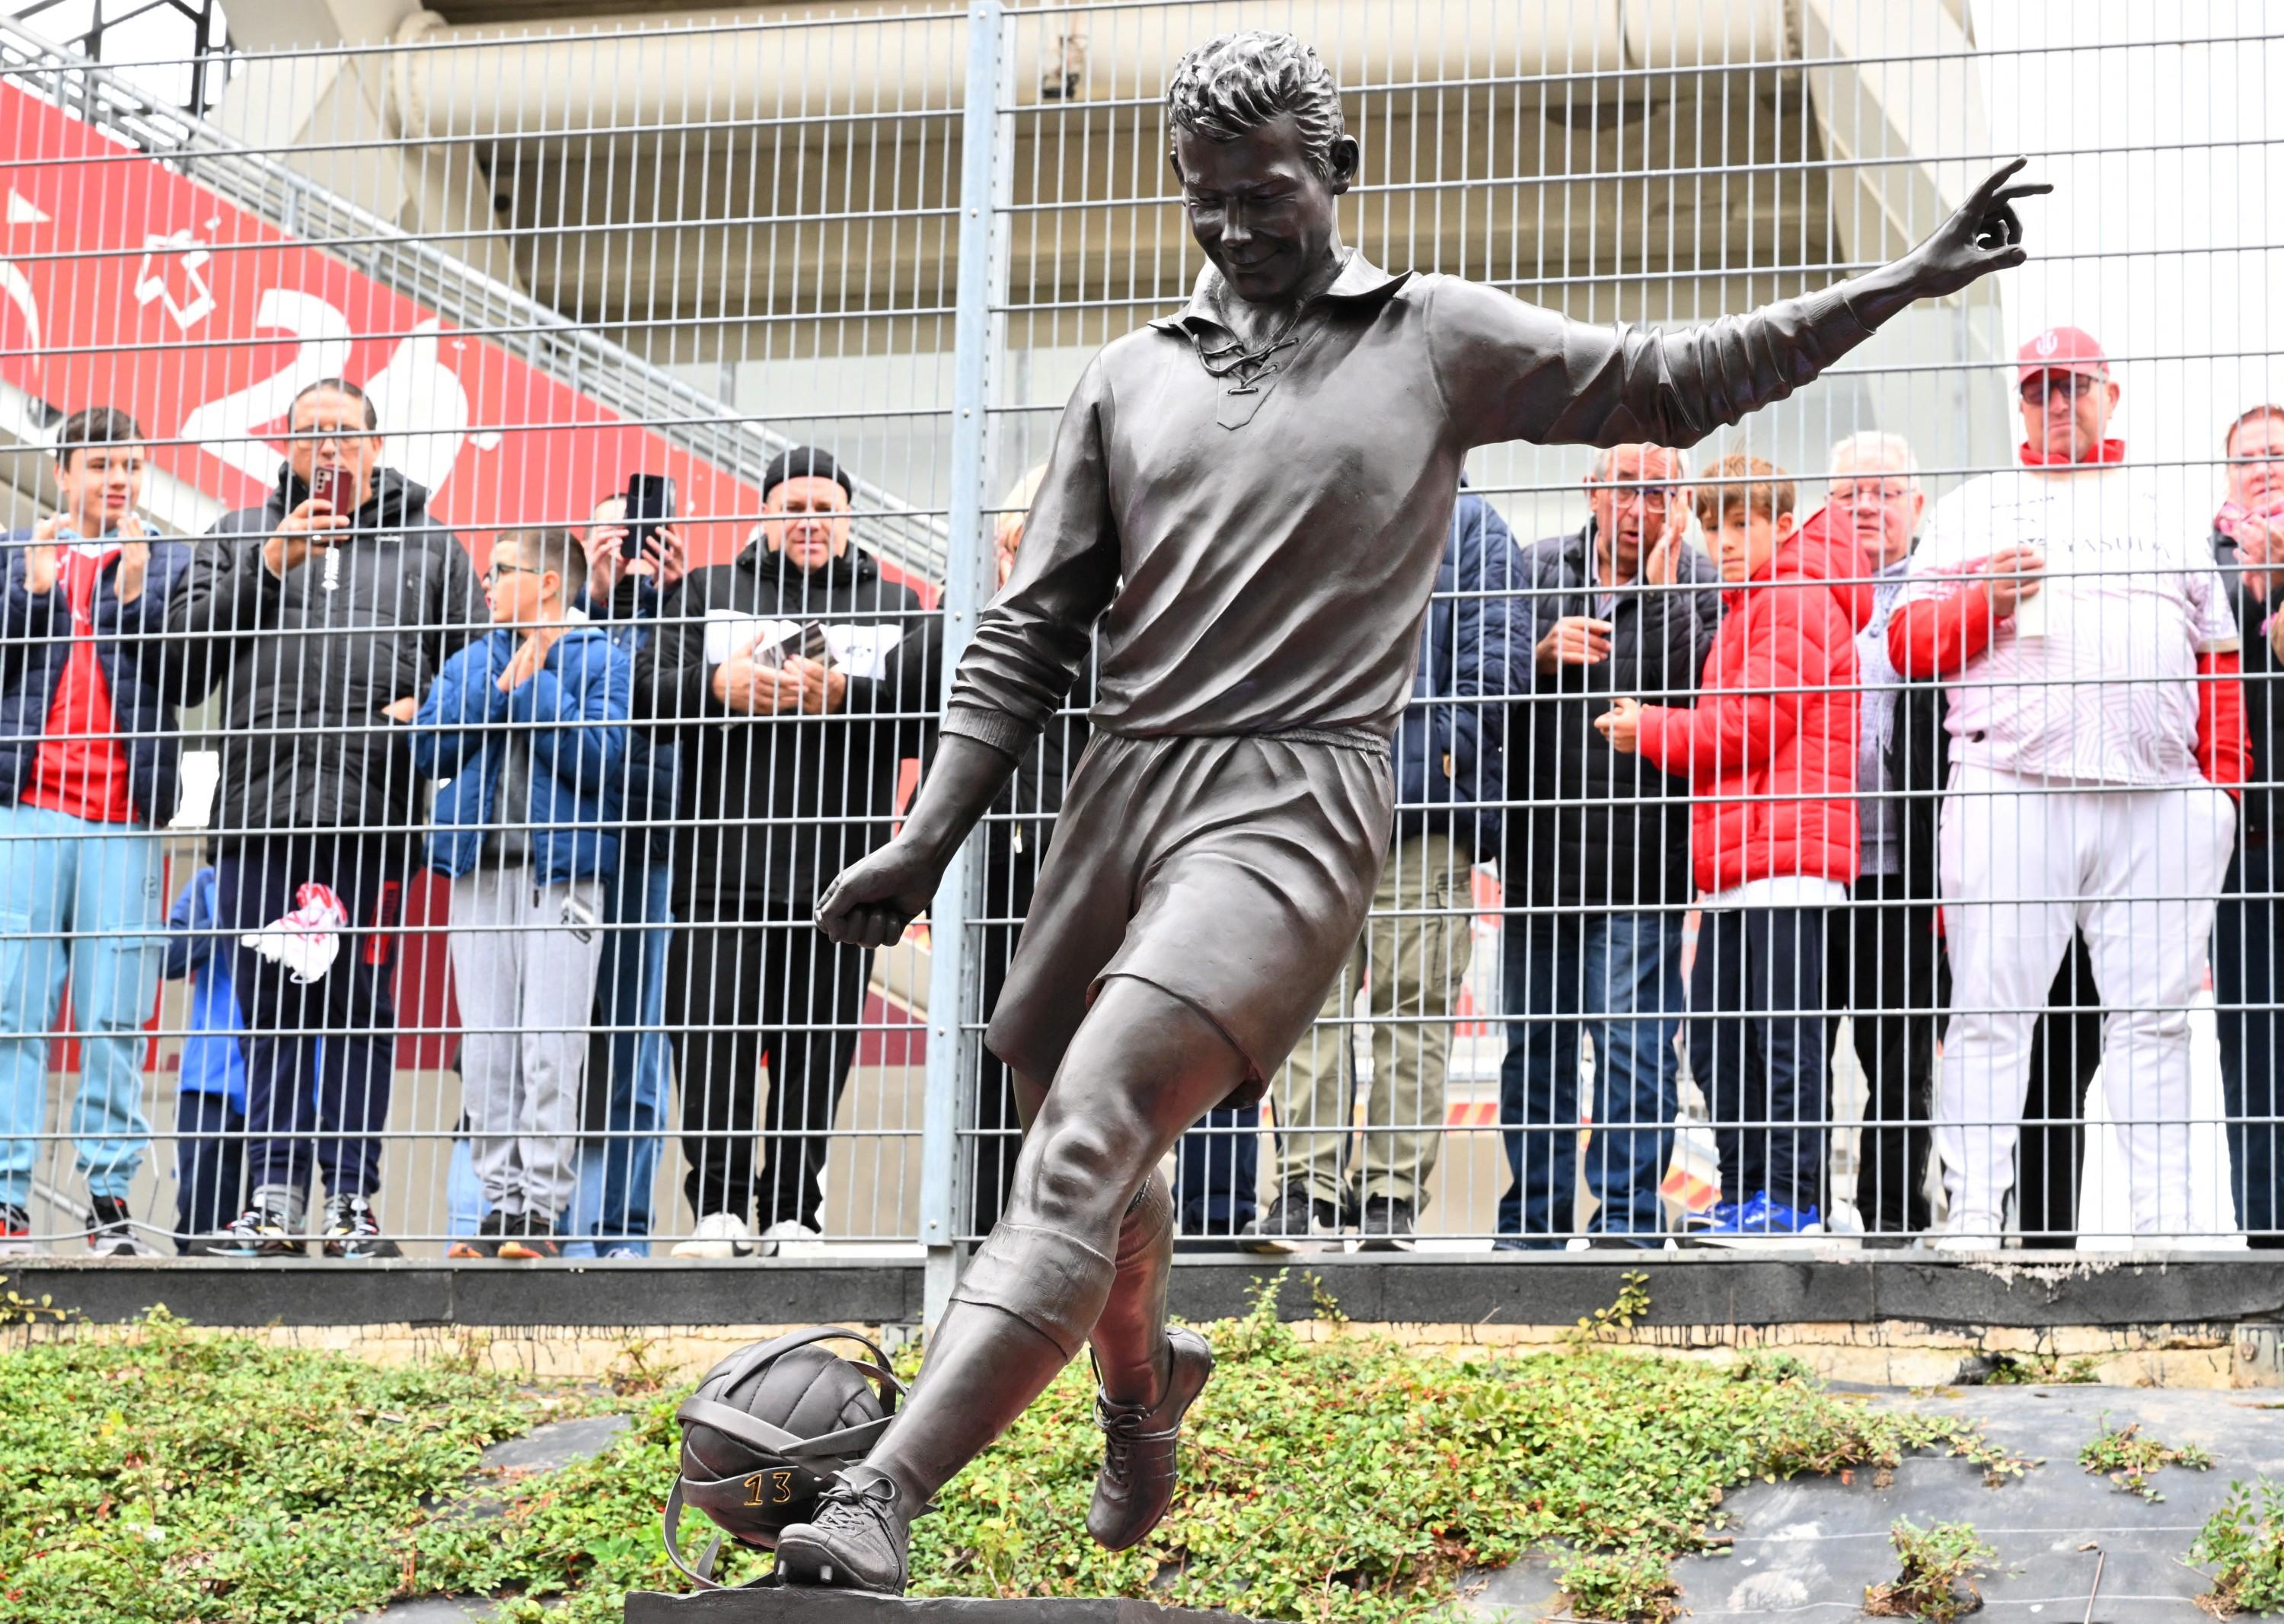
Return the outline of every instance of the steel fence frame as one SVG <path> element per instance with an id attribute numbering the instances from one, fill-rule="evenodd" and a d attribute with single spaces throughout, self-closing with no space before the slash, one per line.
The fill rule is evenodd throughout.
<path id="1" fill-rule="evenodd" d="M 849 127 L 924 115 L 958 135 L 955 193 L 931 202 L 898 195 L 890 207 L 811 207 L 808 181 L 793 184 L 794 207 L 780 210 L 769 201 L 677 215 L 674 204 L 659 202 L 648 224 L 661 238 L 673 230 L 760 235 L 794 226 L 825 228 L 899 219 L 956 220 L 951 302 L 923 301 L 918 248 L 909 287 L 892 266 L 889 286 L 914 295 L 904 306 L 881 312 L 863 305 L 778 309 L 769 285 L 757 311 L 749 285 L 746 309 L 723 325 L 860 329 L 882 321 L 949 321 L 949 392 L 939 404 L 786 411 L 796 421 L 876 426 L 889 416 L 911 419 L 917 435 L 941 423 L 947 461 L 936 496 L 923 498 L 889 480 L 858 477 L 855 493 L 862 543 L 890 562 L 940 584 L 943 660 L 937 697 L 949 695 L 951 669 L 995 584 L 993 533 L 1009 478 L 1032 461 L 1059 406 L 1052 387 L 1034 391 L 1031 368 L 1059 364 L 1053 352 L 1092 349 L 1096 340 L 1177 301 L 1178 272 L 1199 262 L 1176 216 L 1161 168 L 1163 141 L 1159 98 L 1148 90 L 1142 55 L 1107 62 L 1110 95 L 1068 95 L 1091 70 L 1084 58 L 1097 30 L 1115 40 L 1187 37 L 1234 18 L 1274 22 L 1296 8 L 1231 0 L 1094 0 L 1052 8 L 973 0 L 959 11 L 723 24 L 658 32 L 685 51 L 733 51 L 755 41 L 839 29 L 936 25 L 957 40 L 962 79 L 958 104 L 912 108 L 877 105 L 871 109 L 797 107 L 765 117 L 691 117 L 500 134 L 450 131 L 263 145 L 166 106 L 116 72 L 73 58 L 13 21 L 0 20 L 0 76 L 133 146 L 120 158 L 150 157 L 425 308 L 449 293 L 454 330 L 492 342 L 536 371 L 567 383 L 686 454 L 752 486 L 765 463 L 796 440 L 752 410 L 711 394 L 633 346 L 604 336 L 606 328 L 631 339 L 645 328 L 680 334 L 710 319 L 670 302 L 664 315 L 581 317 L 491 275 L 450 246 L 491 234 L 507 245 L 561 246 L 582 228 L 567 222 L 407 230 L 296 168 L 291 160 L 327 152 L 348 159 L 414 141 L 465 149 L 612 139 L 701 139 L 752 130 Z M 1883 129 L 1878 150 L 1834 152 L 1815 121 L 1842 114 L 1815 106 L 1814 75 L 1841 72 L 1984 71 L 2002 59 L 2096 56 L 2128 47 L 2100 40 L 2017 47 L 1979 44 L 1964 53 L 1893 43 L 1859 54 L 1814 47 L 1796 28 L 1810 12 L 1829 25 L 1852 4 L 1859 14 L 1874 0 L 1819 0 L 1804 12 L 1801 0 L 1739 0 L 1723 19 L 1744 18 L 1748 49 L 1737 55 L 1725 31 L 1710 54 L 1701 36 L 1689 59 L 1667 35 L 1651 35 L 1670 59 L 1633 60 L 1630 13 L 1614 4 L 1605 22 L 1618 41 L 1619 62 L 1552 60 L 1527 72 L 1522 43 L 1513 43 L 1514 73 L 1500 71 L 1508 45 L 1494 27 L 1487 60 L 1478 59 L 1473 27 L 1489 0 L 1449 0 L 1434 15 L 1459 38 L 1456 48 L 1425 29 L 1410 42 L 1411 74 L 1399 71 L 1404 50 L 1395 39 L 1401 8 L 1386 8 L 1353 37 L 1381 41 L 1362 53 L 1387 70 L 1343 86 L 1372 171 L 1342 215 L 1366 246 L 1425 247 L 1423 269 L 1438 269 L 1449 251 L 1460 271 L 1521 293 L 1535 293 L 1602 320 L 1610 316 L 1714 314 L 1741 290 L 1756 302 L 1882 262 L 1896 239 L 1924 232 L 1945 191 L 1931 176 L 2003 150 L 1974 119 L 1959 115 L 1959 138 L 1928 152 Z M 1007 923 L 985 891 L 984 831 L 980 829 L 957 856 L 931 909 L 920 1125 L 878 1132 L 917 1151 L 919 1182 L 911 1230 L 874 1230 L 873 1238 L 917 1244 L 925 1253 L 930 1317 L 946 1298 L 974 1238 L 966 1222 L 979 1146 L 1006 1130 L 982 1127 L 977 1113 L 984 1074 L 982 932 Z M 1870 387 L 1958 386 L 1965 401 L 1955 444 L 1922 460 L 1921 478 L 1943 482 L 1991 470 L 1989 402 L 1975 402 L 1975 386 L 2006 377 L 2013 345 L 1992 340 L 1993 309 L 1967 301 L 1924 321 L 1920 332 L 1946 340 L 1950 352 L 1930 359 L 1891 352 L 1838 367 L 1832 377 L 1858 388 L 1844 412 L 1826 402 L 1824 425 L 1863 422 Z M 271 65 L 298 61 L 387 72 L 417 56 L 442 60 L 481 48 L 463 39 L 418 39 L 263 56 Z M 1506 457 L 1481 491 L 1546 507 L 1568 484 L 1575 463 L 1532 452 Z M 2246 147 L 2257 138 L 2183 130 L 2164 142 L 2069 143 L 2047 158 L 2187 156 Z M 1685 193 L 1724 192 L 1733 184 L 1740 198 L 1704 215 L 1713 240 L 1651 226 L 1661 196 L 1670 211 Z M 2243 352 L 2177 346 L 2114 350 L 2112 363 L 2190 369 L 2203 362 L 2242 362 Z M 2082 247 L 2055 256 L 2057 262 L 2098 269 L 2104 260 L 2151 261 L 2202 251 L 2194 244 L 2178 249 Z M 2274 32 L 2219 30 L 2174 43 L 2207 49 L 2275 45 Z M 1837 194 L 1843 178 L 1862 188 L 1902 187 L 1904 205 L 1874 220 L 1860 190 Z M 1508 894 L 1498 910 L 1508 925 L 1557 910 Z M 48 160 L 0 153 L 0 184 Z M 1763 56 L 1752 30 L 1764 15 L 1787 20 Z M 2210 463 L 2186 452 L 2143 464 L 2191 473 Z M 1694 135 L 1658 111 L 1688 104 L 1701 118 Z M 1577 209 L 1585 218 L 1575 234 L 1546 223 L 1547 212 Z M 1313 19 L 1369 10 L 1320 1 L 1298 8 Z M 1766 449 L 1779 430 L 1756 426 L 1733 443 Z M 1560 25 L 1578 29 L 1577 15 L 1602 12 L 1587 0 L 1575 0 Z M 1533 1017 L 1554 1024 L 1581 1025 L 1597 1017 L 1573 1011 Z M 1458 1021 L 1455 1016 L 1377 1017 L 1396 1025 Z M 1071 73 L 1076 49 L 1080 76 L 1049 96 L 1050 74 Z M 1511 814 L 1521 810 L 1521 797 L 1510 783 L 1496 804 Z M 1787 432 L 1806 447 L 1810 426 L 1804 409 Z M 438 1126 L 394 1136 L 446 1140 L 452 1132 Z M 1447 601 L 1500 592 L 1461 586 L 1441 595 Z M 1434 917 L 1434 910 L 1401 907 L 1379 917 Z M 1366 1019 L 1332 1023 L 1343 1043 Z M 1770 790 L 1760 800 L 1811 799 L 1809 792 Z M 502 421 L 473 427 L 514 433 L 531 426 Z M 1422 1122 L 1405 1126 L 1447 1136 L 1466 1130 Z M 95 347 L 63 345 L 48 350 L 58 360 Z M 1457 908 L 1462 930 L 1478 908 L 1464 900 Z M 1525 702 L 1510 693 L 1482 701 L 1517 707 Z M 1693 904 L 1655 902 L 1649 910 L 1687 911 Z M 580 513 L 547 513 L 549 522 L 578 523 Z M 2227 251 L 2254 254 L 2265 248 L 2257 240 Z M 161 449 L 192 442 L 188 437 L 152 441 Z M 1943 1004 L 1952 1013 L 1974 1012 L 1971 1002 Z M 1533 105 L 1540 116 L 1536 134 L 1525 129 Z M 1740 130 L 1744 152 L 1732 154 L 1731 137 Z M 544 40 L 596 42 L 591 34 Z M 768 171 L 755 160 L 754 183 Z"/>

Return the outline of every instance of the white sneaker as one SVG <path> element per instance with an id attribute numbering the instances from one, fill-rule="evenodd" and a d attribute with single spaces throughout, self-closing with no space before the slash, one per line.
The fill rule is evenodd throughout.
<path id="1" fill-rule="evenodd" d="M 803 1244 L 821 1241 L 821 1232 L 796 1220 L 779 1220 L 768 1226 L 762 1233 L 756 1246 L 757 1255 L 771 1256 L 794 1251 L 811 1252 L 818 1249 Z"/>
<path id="2" fill-rule="evenodd" d="M 713 1213 L 700 1216 L 690 1238 L 678 1242 L 671 1248 L 670 1255 L 679 1258 L 703 1259 L 731 1259 L 755 1255 L 756 1251 L 747 1221 L 731 1213 Z"/>
<path id="3" fill-rule="evenodd" d="M 1964 1214 L 1946 1224 L 1944 1231 L 1928 1239 L 1929 1249 L 1938 1253 L 1958 1255 L 1996 1253 L 2003 1248 L 2002 1221 L 1988 1215 Z"/>
<path id="4" fill-rule="evenodd" d="M 2212 1252 L 2230 1248 L 2230 1238 L 2203 1234 L 2167 1232 L 2142 1232 L 2133 1236 L 2131 1245 L 2132 1252 L 2163 1253 Z"/>

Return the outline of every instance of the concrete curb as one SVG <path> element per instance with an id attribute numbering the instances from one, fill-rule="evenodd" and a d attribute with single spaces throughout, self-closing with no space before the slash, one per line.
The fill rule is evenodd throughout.
<path id="1" fill-rule="evenodd" d="M 1614 1302 L 1630 1273 L 1647 1277 L 1647 1328 L 1900 1322 L 1941 1327 L 2058 1328 L 2230 1324 L 2284 1320 L 2284 1257 L 2131 1261 L 2025 1253 L 1961 1264 L 1891 1253 L 1836 1260 L 1651 1253 L 1631 1261 L 1603 1253 L 1541 1256 L 1185 1257 L 1177 1261 L 1172 1297 L 1177 1314 L 1201 1321 L 1241 1315 L 1263 1284 L 1287 1269 L 1277 1307 L 1287 1321 L 1321 1317 L 1320 1292 L 1359 1324 L 1566 1325 Z M 917 1324 L 922 1314 L 922 1269 L 917 1262 L 610 1261 L 518 1264 L 412 1260 L 381 1262 L 25 1259 L 0 1261 L 6 1289 L 99 1324 L 131 1321 L 157 1305 L 209 1326 L 691 1327 L 837 1322 L 876 1325 Z"/>

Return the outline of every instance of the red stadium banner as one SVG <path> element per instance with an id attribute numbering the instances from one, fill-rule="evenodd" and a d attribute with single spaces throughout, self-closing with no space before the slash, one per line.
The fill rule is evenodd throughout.
<path id="1" fill-rule="evenodd" d="M 432 491 L 432 512 L 463 534 L 481 558 L 492 531 L 520 524 L 575 522 L 637 470 L 673 476 L 684 512 L 748 517 L 696 527 L 689 536 L 694 563 L 730 557 L 741 543 L 761 504 L 758 490 L 515 357 L 493 339 L 462 333 L 443 317 L 19 88 L 0 85 L 0 203 L 5 210 L 0 257 L 0 379 L 59 412 L 98 403 L 126 408 L 153 433 L 158 466 L 232 508 L 258 503 L 277 477 L 285 411 L 296 391 L 325 376 L 347 377 L 373 395 L 387 440 L 386 461 Z"/>
<path id="2" fill-rule="evenodd" d="M 497 530 L 526 524 L 578 522 L 636 471 L 672 476 L 684 513 L 731 516 L 684 526 L 693 566 L 731 558 L 751 532 L 761 491 L 514 356 L 492 338 L 459 332 L 446 319 L 15 85 L 0 85 L 0 380 L 56 416 L 97 403 L 129 410 L 151 435 L 156 466 L 231 508 L 261 504 L 278 476 L 287 408 L 297 391 L 326 376 L 356 381 L 374 399 L 387 441 L 384 461 L 430 489 L 432 515 L 460 534 L 481 563 Z M 445 1063 L 457 1022 L 444 971 L 445 886 L 426 874 L 407 897 L 396 1008 L 406 1029 L 398 1063 L 421 1068 Z M 863 1043 L 868 1065 L 898 1047 L 872 1032 Z M 866 1021 L 905 1022 L 874 995 Z M 69 1045 L 54 1060 L 70 1070 Z"/>

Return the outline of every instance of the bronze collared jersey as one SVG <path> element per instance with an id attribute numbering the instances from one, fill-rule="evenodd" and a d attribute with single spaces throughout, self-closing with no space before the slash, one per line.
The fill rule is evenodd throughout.
<path id="1" fill-rule="evenodd" d="M 1468 449 L 1508 440 L 1600 445 L 1647 441 L 1684 447 L 1802 386 L 1872 332 L 1850 306 L 1846 285 L 1677 332 L 1578 324 L 1486 286 L 1444 276 L 1388 275 L 1352 253 L 1337 281 L 1304 310 L 1267 376 L 1246 390 L 1247 367 L 1215 376 L 1205 363 L 1232 342 L 1216 315 L 1220 277 L 1208 265 L 1185 309 L 1109 344 L 1091 363 L 1067 406 L 1013 575 L 979 620 L 943 725 L 1019 756 L 1068 692 L 1100 616 L 1103 643 L 1095 726 L 1139 737 L 1359 730 L 1391 736 L 1413 681 L 1417 644 Z"/>

